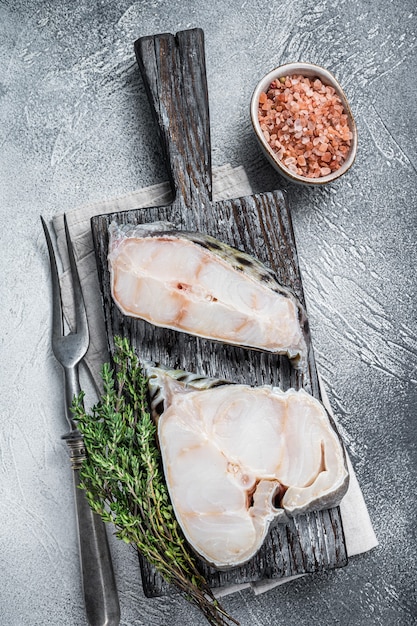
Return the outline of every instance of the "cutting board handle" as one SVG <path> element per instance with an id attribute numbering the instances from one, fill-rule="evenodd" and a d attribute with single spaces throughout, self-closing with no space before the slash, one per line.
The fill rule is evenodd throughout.
<path id="1" fill-rule="evenodd" d="M 171 182 L 175 196 L 173 204 L 182 211 L 194 210 L 197 216 L 212 200 L 212 184 L 209 111 L 204 46 L 204 35 L 202 29 L 191 29 L 178 32 L 175 36 L 171 34 L 162 34 L 139 38 L 135 43 L 136 56 L 150 103 L 157 122 L 167 161 Z"/>

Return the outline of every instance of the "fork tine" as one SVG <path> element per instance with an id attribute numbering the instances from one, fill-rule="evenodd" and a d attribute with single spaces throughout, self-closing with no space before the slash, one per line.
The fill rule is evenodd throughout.
<path id="1" fill-rule="evenodd" d="M 80 388 L 78 366 L 86 354 L 89 344 L 89 337 L 87 317 L 73 249 L 66 220 L 64 222 L 69 259 L 71 276 L 74 290 L 74 303 L 76 326 L 73 332 L 65 334 L 63 314 L 62 297 L 55 253 L 48 227 L 41 216 L 50 258 L 52 281 L 52 349 L 55 356 L 64 369 L 65 389 L 65 400 L 66 416 L 70 426 L 70 436 L 77 431 L 76 425 L 73 420 L 71 409 L 73 398 L 79 394 Z"/>
<path id="2" fill-rule="evenodd" d="M 52 284 L 52 335 L 59 337 L 63 336 L 63 319 L 61 295 L 58 271 L 57 267 L 56 258 L 53 246 L 48 227 L 42 216 L 41 215 L 41 220 L 47 244 L 50 261 Z"/>
<path id="3" fill-rule="evenodd" d="M 78 271 L 75 259 L 73 245 L 70 237 L 66 215 L 64 215 L 64 223 L 67 247 L 68 251 L 73 288 L 75 315 L 75 327 L 74 331 L 79 337 L 85 341 L 87 350 L 89 340 L 89 333 L 86 309 L 83 295 Z"/>

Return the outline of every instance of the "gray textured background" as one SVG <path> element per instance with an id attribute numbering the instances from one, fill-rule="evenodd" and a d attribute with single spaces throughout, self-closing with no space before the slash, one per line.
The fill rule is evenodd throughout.
<path id="1" fill-rule="evenodd" d="M 133 41 L 140 36 L 200 26 L 205 32 L 211 116 L 213 165 L 245 165 L 255 192 L 282 187 L 288 189 L 318 363 L 361 485 L 380 544 L 373 552 L 352 559 L 346 568 L 295 581 L 256 599 L 249 590 L 227 598 L 224 605 L 246 626 L 310 625 L 405 626 L 417 623 L 416 572 L 416 273 L 417 256 L 416 179 L 417 146 L 416 135 L 416 3 L 412 0 L 372 2 L 368 0 L 247 1 L 239 0 L 196 2 L 173 0 L 71 2 L 0 0 L 0 260 L 1 264 L 0 441 L 0 626 L 82 626 L 85 621 L 80 589 L 70 472 L 65 445 L 59 438 L 66 429 L 62 412 L 61 373 L 49 350 L 50 300 L 49 268 L 38 214 L 47 218 L 77 205 L 121 194 L 166 179 L 161 151 L 133 53 Z M 323 65 L 336 75 L 349 97 L 359 128 L 359 151 L 356 164 L 346 177 L 324 189 L 305 189 L 283 182 L 261 155 L 250 126 L 248 110 L 251 93 L 260 77 L 279 63 L 301 59 Z M 112 539 L 124 626 L 204 625 L 204 619 L 181 598 L 148 601 L 143 597 L 135 553 Z"/>

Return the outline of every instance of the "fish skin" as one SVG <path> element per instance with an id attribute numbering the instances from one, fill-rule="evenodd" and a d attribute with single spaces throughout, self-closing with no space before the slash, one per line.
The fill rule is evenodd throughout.
<path id="1" fill-rule="evenodd" d="M 183 391 L 187 389 L 192 390 L 201 390 L 210 389 L 218 386 L 232 383 L 224 379 L 219 379 L 186 371 L 179 369 L 170 368 L 161 364 L 156 363 L 149 361 L 144 361 L 143 368 L 148 380 L 150 406 L 153 419 L 157 423 L 164 410 L 165 388 L 161 381 L 166 376 L 179 384 L 179 386 Z"/>
<path id="2" fill-rule="evenodd" d="M 126 314 L 115 296 L 113 287 L 114 281 L 113 260 L 117 257 L 118 248 L 124 240 L 149 237 L 174 239 L 187 241 L 206 250 L 215 257 L 219 259 L 234 271 L 244 275 L 256 283 L 288 299 L 294 304 L 298 318 L 297 322 L 300 332 L 298 349 L 292 347 L 277 349 L 247 344 L 237 344 L 233 341 L 223 337 L 219 339 L 215 337 L 167 325 L 166 327 L 179 331 L 234 345 L 240 345 L 240 347 L 287 355 L 297 369 L 305 370 L 307 361 L 307 346 L 305 341 L 304 332 L 307 327 L 307 315 L 305 309 L 292 291 L 280 284 L 274 272 L 257 259 L 243 251 L 237 249 L 209 235 L 195 232 L 178 230 L 173 223 L 160 221 L 147 224 L 131 225 L 133 224 L 120 225 L 115 222 L 111 223 L 109 229 L 110 240 L 109 251 L 109 266 L 111 278 L 113 299 L 118 307 Z M 165 326 L 161 323 L 151 322 L 159 326 Z"/>

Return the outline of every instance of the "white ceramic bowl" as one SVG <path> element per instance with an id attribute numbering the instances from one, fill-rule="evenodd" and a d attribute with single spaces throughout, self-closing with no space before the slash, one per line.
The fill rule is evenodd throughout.
<path id="1" fill-rule="evenodd" d="M 294 62 L 277 67 L 268 73 L 258 84 L 253 93 L 250 106 L 251 121 L 256 135 L 261 147 L 271 164 L 286 178 L 297 183 L 314 186 L 330 183 L 346 173 L 352 165 L 355 159 L 357 150 L 357 131 L 355 121 L 347 99 L 339 83 L 329 71 L 319 66 L 310 63 Z M 302 75 L 309 78 L 317 77 L 325 84 L 333 87 L 341 100 L 348 118 L 348 124 L 352 134 L 352 138 L 349 153 L 340 168 L 325 176 L 317 178 L 308 178 L 292 172 L 278 159 L 275 153 L 266 140 L 260 127 L 258 116 L 259 99 L 261 92 L 267 92 L 271 82 L 275 79 L 294 74 Z"/>

